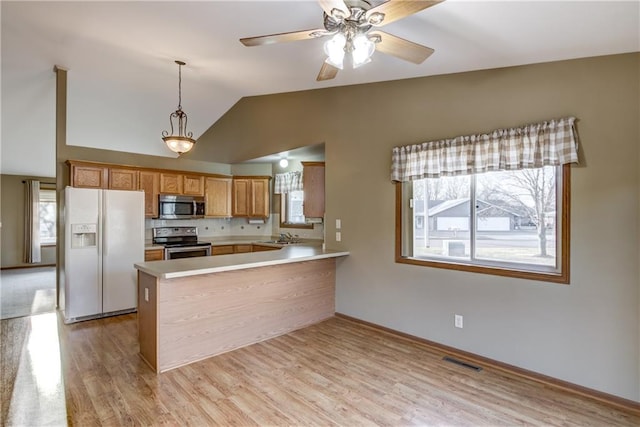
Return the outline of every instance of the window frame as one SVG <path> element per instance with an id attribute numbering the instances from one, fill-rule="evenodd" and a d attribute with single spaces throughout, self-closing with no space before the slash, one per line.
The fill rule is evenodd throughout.
<path id="1" fill-rule="evenodd" d="M 570 278 L 570 164 L 564 164 L 561 168 L 561 179 L 560 200 L 555 201 L 561 203 L 561 229 L 559 234 L 560 242 L 559 272 L 547 272 L 515 269 L 502 266 L 473 264 L 460 261 L 443 260 L 439 261 L 426 260 L 402 256 L 403 232 L 402 224 L 403 214 L 402 206 L 403 200 L 402 182 L 395 182 L 396 190 L 395 203 L 396 207 L 395 252 L 395 263 L 439 268 L 517 278 L 542 281 L 569 285 Z"/>

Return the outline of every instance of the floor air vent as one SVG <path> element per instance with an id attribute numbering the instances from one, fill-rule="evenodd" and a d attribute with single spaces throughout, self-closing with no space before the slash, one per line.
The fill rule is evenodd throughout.
<path id="1" fill-rule="evenodd" d="M 474 370 L 478 372 L 482 370 L 482 367 L 474 365 L 454 358 L 449 356 L 446 356 L 442 358 L 444 359 L 442 360 L 456 364 L 460 366 Z"/>

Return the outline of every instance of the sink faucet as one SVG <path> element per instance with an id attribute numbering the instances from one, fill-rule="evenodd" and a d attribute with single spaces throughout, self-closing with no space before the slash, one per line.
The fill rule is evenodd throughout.
<path id="1" fill-rule="evenodd" d="M 292 243 L 297 243 L 299 240 L 298 235 L 293 235 L 290 233 L 281 233 L 278 241 Z"/>

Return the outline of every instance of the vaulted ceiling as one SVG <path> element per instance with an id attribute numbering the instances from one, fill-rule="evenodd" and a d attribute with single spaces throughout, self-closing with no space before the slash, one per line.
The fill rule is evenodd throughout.
<path id="1" fill-rule="evenodd" d="M 636 1 L 471 1 L 449 0 L 383 27 L 385 31 L 435 49 L 435 53 L 419 66 L 376 51 L 371 63 L 357 69 L 344 69 L 332 80 L 317 82 L 316 77 L 324 59 L 323 38 L 245 48 L 239 38 L 322 27 L 322 10 L 317 1 L 260 1 L 156 2 L 21 2 L 1 1 L 2 45 L 2 173 L 54 176 L 55 140 L 55 85 L 54 64 L 68 69 L 68 144 L 169 157 L 174 156 L 161 142 L 161 131 L 169 128 L 168 116 L 178 105 L 176 58 L 188 63 L 182 70 L 182 106 L 189 116 L 189 128 L 198 138 L 242 97 L 401 79 L 601 55 L 640 51 L 640 3 Z"/>

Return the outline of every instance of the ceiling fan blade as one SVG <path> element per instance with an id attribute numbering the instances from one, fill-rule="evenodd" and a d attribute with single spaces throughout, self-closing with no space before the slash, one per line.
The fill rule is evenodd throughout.
<path id="1" fill-rule="evenodd" d="M 324 62 L 316 80 L 319 81 L 329 80 L 335 78 L 339 69 L 338 68 L 331 65 L 326 62 Z"/>
<path id="2" fill-rule="evenodd" d="M 311 39 L 331 34 L 323 28 L 321 29 L 312 29 L 300 31 L 252 37 L 243 38 L 239 41 L 246 46 L 255 46 L 266 45 L 276 43 Z"/>
<path id="3" fill-rule="evenodd" d="M 343 0 L 318 0 L 319 4 L 327 15 L 334 17 L 338 21 L 346 18 L 350 16 L 351 14 L 350 10 Z"/>
<path id="4" fill-rule="evenodd" d="M 366 12 L 366 17 L 373 26 L 382 26 L 403 18 L 440 3 L 445 0 L 413 0 L 409 1 L 405 0 L 390 0 L 370 9 Z M 383 18 L 381 16 L 376 14 L 383 14 Z M 375 15 L 372 20 L 372 15 Z"/>
<path id="5" fill-rule="evenodd" d="M 376 50 L 416 64 L 420 64 L 430 56 L 434 51 L 434 49 L 409 41 L 382 31 L 369 32 L 370 35 L 378 35 L 381 37 L 381 41 L 376 44 Z"/>

